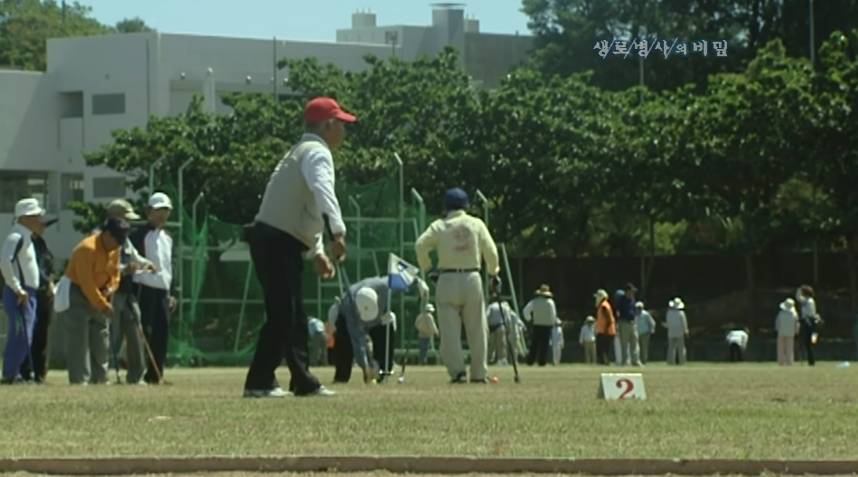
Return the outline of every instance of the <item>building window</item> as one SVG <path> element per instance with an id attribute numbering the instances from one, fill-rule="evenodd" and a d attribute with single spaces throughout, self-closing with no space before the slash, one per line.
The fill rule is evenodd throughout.
<path id="1" fill-rule="evenodd" d="M 107 177 L 103 178 L 93 178 L 93 197 L 97 199 L 116 198 L 126 197 L 126 185 L 124 177 Z"/>
<path id="2" fill-rule="evenodd" d="M 48 187 L 47 174 L 39 172 L 13 171 L 0 171 L 0 212 L 7 213 L 13 213 L 15 205 L 20 199 L 31 197 L 36 198 L 44 208 L 48 198 Z"/>
<path id="3" fill-rule="evenodd" d="M 68 92 L 60 93 L 61 101 L 61 118 L 83 118 L 83 92 L 78 91 L 76 92 Z"/>
<path id="4" fill-rule="evenodd" d="M 67 210 L 69 202 L 80 202 L 84 200 L 84 176 L 81 174 L 63 174 L 61 177 L 61 203 L 63 208 Z"/>
<path id="5" fill-rule="evenodd" d="M 125 114 L 125 95 L 122 93 L 117 93 L 115 94 L 96 94 L 92 96 L 92 115 Z"/>

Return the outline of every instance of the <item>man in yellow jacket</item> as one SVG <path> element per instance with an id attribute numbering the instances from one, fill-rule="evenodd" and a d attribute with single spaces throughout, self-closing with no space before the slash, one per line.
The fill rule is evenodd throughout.
<path id="1" fill-rule="evenodd" d="M 124 219 L 110 218 L 105 223 L 100 232 L 87 237 L 77 245 L 72 254 L 65 273 L 71 283 L 69 290 L 69 308 L 63 313 L 66 326 L 66 356 L 70 384 L 101 384 L 107 382 L 109 339 L 109 323 L 113 316 L 111 297 L 120 284 L 120 245 L 126 241 L 130 227 Z"/>
<path id="2" fill-rule="evenodd" d="M 485 261 L 487 272 L 492 277 L 493 285 L 498 287 L 499 260 L 495 243 L 484 222 L 480 219 L 467 214 L 468 196 L 462 189 L 456 188 L 447 191 L 445 196 L 446 216 L 433 222 L 418 239 L 415 247 L 420 268 L 426 273 L 433 269 L 429 251 L 437 250 L 439 277 L 436 292 L 436 301 L 440 331 L 440 354 L 453 383 L 467 382 L 461 343 L 461 328 L 464 323 L 470 354 L 470 381 L 478 383 L 487 383 L 487 325 L 480 267 L 481 261 Z"/>

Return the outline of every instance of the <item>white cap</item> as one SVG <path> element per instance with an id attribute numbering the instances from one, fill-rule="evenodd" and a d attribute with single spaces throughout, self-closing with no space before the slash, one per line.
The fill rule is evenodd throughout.
<path id="1" fill-rule="evenodd" d="M 435 312 L 435 308 L 433 304 L 429 303 L 428 302 L 425 306 L 425 310 L 428 312 Z"/>
<path id="2" fill-rule="evenodd" d="M 378 304 L 378 297 L 376 292 L 372 288 L 364 287 L 355 292 L 355 301 L 358 311 L 360 319 L 367 322 L 375 320 L 378 316 L 379 311 Z"/>
<path id="3" fill-rule="evenodd" d="M 156 192 L 150 197 L 148 202 L 148 206 L 153 209 L 159 209 L 166 208 L 172 210 L 173 206 L 169 196 L 161 192 Z"/>
<path id="4" fill-rule="evenodd" d="M 16 219 L 21 217 L 30 216 L 41 216 L 46 212 L 40 206 L 37 199 L 33 198 L 20 199 L 16 204 L 14 214 Z"/>

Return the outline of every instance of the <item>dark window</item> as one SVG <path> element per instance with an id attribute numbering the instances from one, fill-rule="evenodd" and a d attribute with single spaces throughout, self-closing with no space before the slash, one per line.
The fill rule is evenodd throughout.
<path id="1" fill-rule="evenodd" d="M 66 92 L 60 93 L 61 99 L 61 118 L 79 118 L 83 117 L 83 93 L 79 91 L 77 92 Z"/>
<path id="2" fill-rule="evenodd" d="M 81 174 L 63 174 L 61 177 L 61 206 L 64 210 L 68 208 L 68 203 L 74 201 L 80 202 L 84 200 L 84 176 Z"/>
<path id="3" fill-rule="evenodd" d="M 38 172 L 14 171 L 0 171 L 0 211 L 7 213 L 13 213 L 15 205 L 20 199 L 31 197 L 36 198 L 43 207 L 46 207 L 48 197 L 47 192 L 47 174 Z"/>
<path id="4" fill-rule="evenodd" d="M 120 198 L 126 196 L 126 185 L 124 177 L 110 177 L 106 178 L 93 178 L 93 197 L 98 199 L 109 198 Z"/>
<path id="5" fill-rule="evenodd" d="M 92 115 L 125 114 L 125 95 L 122 93 L 117 93 L 115 94 L 97 94 L 92 96 Z"/>

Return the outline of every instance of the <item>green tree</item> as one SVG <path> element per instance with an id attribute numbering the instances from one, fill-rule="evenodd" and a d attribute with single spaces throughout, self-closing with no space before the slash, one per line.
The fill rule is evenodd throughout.
<path id="1" fill-rule="evenodd" d="M 91 9 L 76 2 L 60 5 L 54 0 L 0 0 L 0 65 L 12 68 L 28 70 L 46 70 L 46 43 L 49 38 L 72 36 L 83 36 L 103 34 L 109 32 L 109 28 L 90 17 Z"/>
<path id="2" fill-rule="evenodd" d="M 132 18 L 127 18 L 117 22 L 114 28 L 118 33 L 130 33 L 151 32 L 155 30 L 149 26 L 139 17 Z"/>

